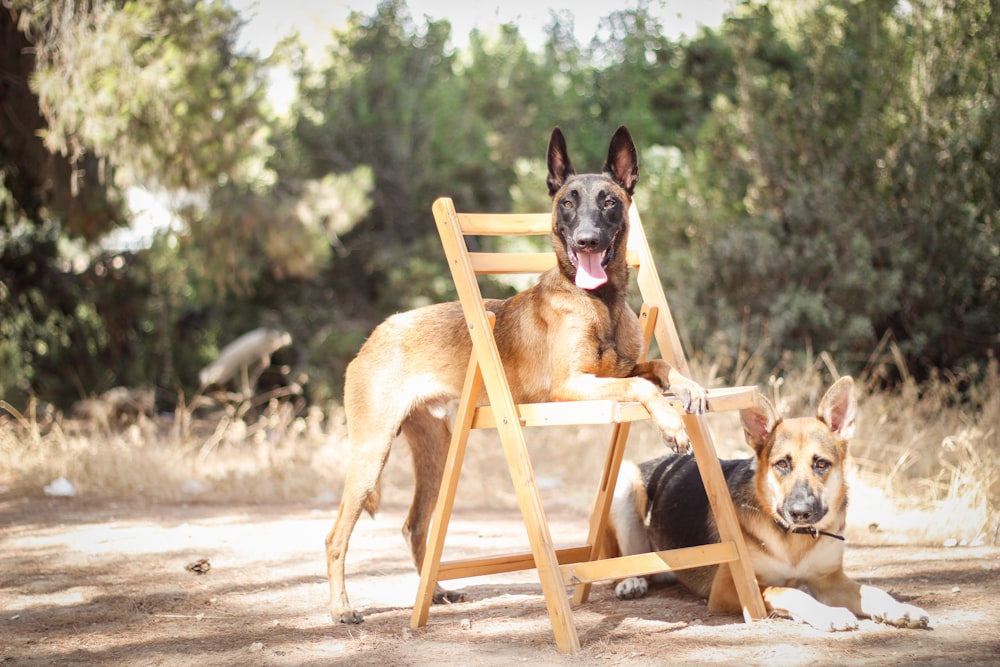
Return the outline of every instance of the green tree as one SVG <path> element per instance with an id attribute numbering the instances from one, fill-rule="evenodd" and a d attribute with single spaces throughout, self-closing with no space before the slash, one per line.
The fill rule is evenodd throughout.
<path id="1" fill-rule="evenodd" d="M 347 28 L 336 33 L 329 66 L 320 72 L 302 72 L 302 92 L 295 136 L 303 150 L 303 178 L 314 178 L 329 173 L 343 173 L 367 164 L 373 171 L 372 211 L 344 241 L 351 253 L 345 262 L 359 293 L 390 309 L 452 294 L 441 276 L 441 255 L 430 212 L 433 199 L 449 194 L 465 207 L 495 209 L 504 206 L 513 168 L 493 158 L 488 123 L 468 103 L 466 82 L 456 73 L 454 53 L 449 49 L 450 25 L 445 21 L 430 21 L 418 28 L 401 0 L 382 1 L 373 17 L 352 13 Z"/>
<path id="2" fill-rule="evenodd" d="M 43 2 L 12 0 L 0 9 L 4 83 L 0 90 L 0 174 L 3 178 L 0 206 L 0 321 L 4 322 L 0 353 L 5 366 L 1 391 L 9 398 L 31 391 L 62 402 L 112 383 L 171 378 L 172 359 L 161 359 L 158 373 L 136 361 L 143 354 L 134 345 L 169 350 L 152 342 L 173 337 L 172 321 L 163 322 L 162 314 L 177 313 L 157 299 L 176 299 L 176 272 L 144 273 L 157 264 L 141 256 L 104 257 L 95 243 L 112 228 L 128 220 L 124 196 L 127 187 L 142 186 L 175 191 L 205 192 L 231 181 L 252 179 L 263 164 L 267 124 L 263 111 L 262 61 L 237 52 L 234 45 L 240 22 L 235 12 L 224 3 L 189 0 L 158 0 L 154 2 Z M 107 266 L 132 266 L 127 279 Z"/>
<path id="3" fill-rule="evenodd" d="M 677 65 L 681 54 L 678 47 L 663 35 L 663 25 L 649 13 L 649 2 L 641 2 L 634 8 L 618 10 L 611 13 L 601 22 L 602 28 L 591 44 L 591 58 L 595 65 L 591 87 L 590 121 L 610 132 L 623 123 L 646 145 L 672 145 L 676 139 L 667 128 L 678 121 L 671 113 L 685 102 Z"/>
<path id="4" fill-rule="evenodd" d="M 514 25 L 502 25 L 494 34 L 475 31 L 470 35 L 468 45 L 457 57 L 455 77 L 461 80 L 467 102 L 473 113 L 472 121 L 482 124 L 482 133 L 491 148 L 490 159 L 501 165 L 511 165 L 519 158 L 529 155 L 543 155 L 546 137 L 563 106 L 553 96 L 553 77 L 539 56 L 531 52 Z M 496 187 L 501 189 L 510 184 L 509 173 Z M 502 194 L 492 198 L 502 202 Z"/>
<path id="5" fill-rule="evenodd" d="M 882 336 L 894 335 L 915 371 L 964 365 L 997 348 L 998 292 L 997 168 L 996 133 L 985 128 L 997 126 L 997 22 L 984 3 L 917 2 L 900 9 L 895 2 L 844 3 L 746 3 L 722 30 L 736 57 L 736 99 L 719 98 L 694 150 L 684 157 L 697 242 L 693 262 L 704 330 L 724 332 L 732 350 L 740 336 L 750 337 L 774 364 L 785 350 L 830 350 L 855 369 L 868 360 Z"/>
<path id="6" fill-rule="evenodd" d="M 956 3 L 929 0 L 911 3 L 903 28 L 910 49 L 903 94 L 893 99 L 887 114 L 892 120 L 884 154 L 876 159 L 878 193 L 891 207 L 887 216 L 890 234 L 877 259 L 902 273 L 897 307 L 881 318 L 878 329 L 892 331 L 915 362 L 923 367 L 949 367 L 971 360 L 982 361 L 986 352 L 1000 352 L 1000 136 L 995 129 L 1000 126 L 1000 21 L 995 4 L 986 0 Z"/>

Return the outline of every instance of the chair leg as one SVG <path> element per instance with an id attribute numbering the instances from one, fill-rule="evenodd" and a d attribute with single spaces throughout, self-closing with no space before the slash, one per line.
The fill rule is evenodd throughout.
<path id="1" fill-rule="evenodd" d="M 631 423 L 615 423 L 602 476 L 591 514 L 589 533 L 586 545 L 590 546 L 590 562 L 603 558 L 603 542 L 606 534 L 608 518 L 617 479 L 623 458 Z M 591 588 L 590 582 L 575 586 L 573 602 L 578 605 L 587 601 Z"/>
<path id="2" fill-rule="evenodd" d="M 421 569 L 417 595 L 411 618 L 411 626 L 414 630 L 426 624 L 436 585 L 447 529 L 449 524 L 475 409 L 483 383 L 479 367 L 474 358 L 470 363 L 454 426 L 443 473 L 441 486 L 428 533 L 425 553 Z"/>
<path id="3" fill-rule="evenodd" d="M 537 572 L 546 604 L 558 650 L 564 653 L 577 653 L 580 649 L 580 644 L 564 582 L 544 512 L 521 428 L 515 419 L 504 417 L 498 427 L 533 555 Z"/>
<path id="4" fill-rule="evenodd" d="M 686 416 L 685 421 L 695 457 L 717 526 L 720 538 L 723 542 L 733 542 L 739 559 L 728 563 L 746 621 L 764 619 L 767 614 L 734 507 L 711 436 L 702 417 Z"/>

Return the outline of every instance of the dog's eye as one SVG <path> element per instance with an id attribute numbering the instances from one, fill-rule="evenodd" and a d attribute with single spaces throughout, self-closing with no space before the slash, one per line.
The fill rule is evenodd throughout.
<path id="1" fill-rule="evenodd" d="M 575 205 L 573 201 L 569 199 L 566 199 L 562 200 L 561 205 L 563 208 L 571 210 L 571 209 L 575 208 Z"/>
<path id="2" fill-rule="evenodd" d="M 817 458 L 814 462 L 814 469 L 820 472 L 824 472 L 831 467 L 831 463 L 825 459 Z"/>
<path id="3" fill-rule="evenodd" d="M 617 204 L 617 199 L 609 198 L 604 201 L 604 209 L 608 210 L 614 208 Z"/>
<path id="4" fill-rule="evenodd" d="M 789 472 L 791 468 L 791 462 L 786 458 L 774 462 L 773 466 L 777 471 L 781 473 L 785 473 Z"/>

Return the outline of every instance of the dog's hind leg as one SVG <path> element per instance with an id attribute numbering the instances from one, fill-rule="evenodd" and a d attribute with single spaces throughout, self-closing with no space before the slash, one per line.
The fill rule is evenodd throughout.
<path id="1" fill-rule="evenodd" d="M 403 535 L 409 541 L 416 569 L 420 573 L 425 555 L 429 523 L 435 507 L 442 481 L 443 471 L 451 438 L 451 432 L 444 409 L 422 407 L 414 411 L 403 425 L 402 432 L 409 443 L 413 456 L 415 484 L 413 501 L 403 528 Z M 463 598 L 462 593 L 447 590 L 436 584 L 432 602 L 436 604 L 457 602 Z"/>
<path id="2" fill-rule="evenodd" d="M 609 515 L 620 556 L 626 556 L 649 552 L 652 548 L 643 519 L 648 501 L 647 495 L 640 472 L 636 465 L 629 461 L 623 461 L 617 480 Z M 620 599 L 631 599 L 646 596 L 649 582 L 646 577 L 629 577 L 617 583 L 615 587 L 616 596 Z"/>
<path id="3" fill-rule="evenodd" d="M 396 427 L 390 420 L 358 418 L 351 426 L 351 458 L 346 476 L 339 510 L 332 529 L 326 538 L 327 567 L 330 590 L 330 612 L 333 620 L 351 624 L 362 623 L 362 616 L 351 608 L 345 588 L 345 562 L 350 537 L 363 509 L 372 514 L 377 510 L 380 492 L 380 479 L 389 454 Z"/>

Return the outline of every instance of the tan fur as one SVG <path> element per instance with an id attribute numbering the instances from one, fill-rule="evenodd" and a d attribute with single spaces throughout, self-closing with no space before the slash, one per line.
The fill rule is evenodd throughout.
<path id="1" fill-rule="evenodd" d="M 681 418 L 661 394 L 668 387 L 695 414 L 708 409 L 706 391 L 662 360 L 637 363 L 643 341 L 638 319 L 626 302 L 628 271 L 625 248 L 632 193 L 638 174 L 636 151 L 624 126 L 613 136 L 603 174 L 574 174 L 561 131 L 554 130 L 548 152 L 548 188 L 553 200 L 553 244 L 558 266 L 542 275 L 537 285 L 507 300 L 489 300 L 486 305 L 496 316 L 495 337 L 515 402 L 608 398 L 642 402 L 665 435 L 683 448 L 687 442 Z M 377 327 L 348 367 L 345 380 L 345 408 L 352 451 L 338 516 L 325 542 L 332 618 L 354 624 L 363 618 L 350 607 L 344 585 L 345 558 L 350 536 L 363 508 L 371 512 L 377 507 L 380 479 L 394 436 L 401 432 L 414 454 L 415 495 L 404 527 L 418 571 L 423 560 L 428 523 L 438 492 L 451 432 L 444 407 L 459 396 L 472 350 L 460 303 L 444 303 L 394 315 Z M 568 246 L 582 242 L 576 235 L 578 229 L 598 230 L 605 236 L 574 252 L 610 248 L 606 284 L 591 291 L 574 284 L 575 268 Z M 459 600 L 461 596 L 435 588 L 435 602 Z"/>
<path id="2" fill-rule="evenodd" d="M 850 377 L 837 380 L 822 399 L 816 417 L 781 419 L 766 398 L 757 408 L 740 411 L 748 443 L 755 451 L 756 467 L 749 461 L 723 462 L 730 491 L 765 604 L 770 613 L 792 618 L 826 630 L 856 629 L 858 616 L 902 627 L 927 627 L 930 618 L 921 608 L 898 602 L 882 590 L 855 582 L 843 572 L 844 541 L 820 532 L 843 535 L 849 496 L 844 473 L 849 438 L 853 435 L 856 406 L 853 381 Z M 703 505 L 692 501 L 695 480 L 690 463 L 679 457 L 666 457 L 643 464 L 642 476 L 647 496 L 632 509 L 634 515 L 643 517 L 653 550 L 690 546 L 677 542 L 700 534 L 703 543 L 719 541 L 713 518 Z M 677 571 L 677 578 L 695 593 L 707 597 L 711 612 L 736 613 L 742 610 L 728 566 Z M 621 553 L 628 555 L 627 545 L 637 539 L 626 531 L 634 522 L 616 494 L 610 520 Z M 646 593 L 645 582 L 628 580 L 619 583 L 617 591 L 620 598 L 638 597 Z M 789 530 L 797 525 L 813 533 L 803 534 Z"/>

